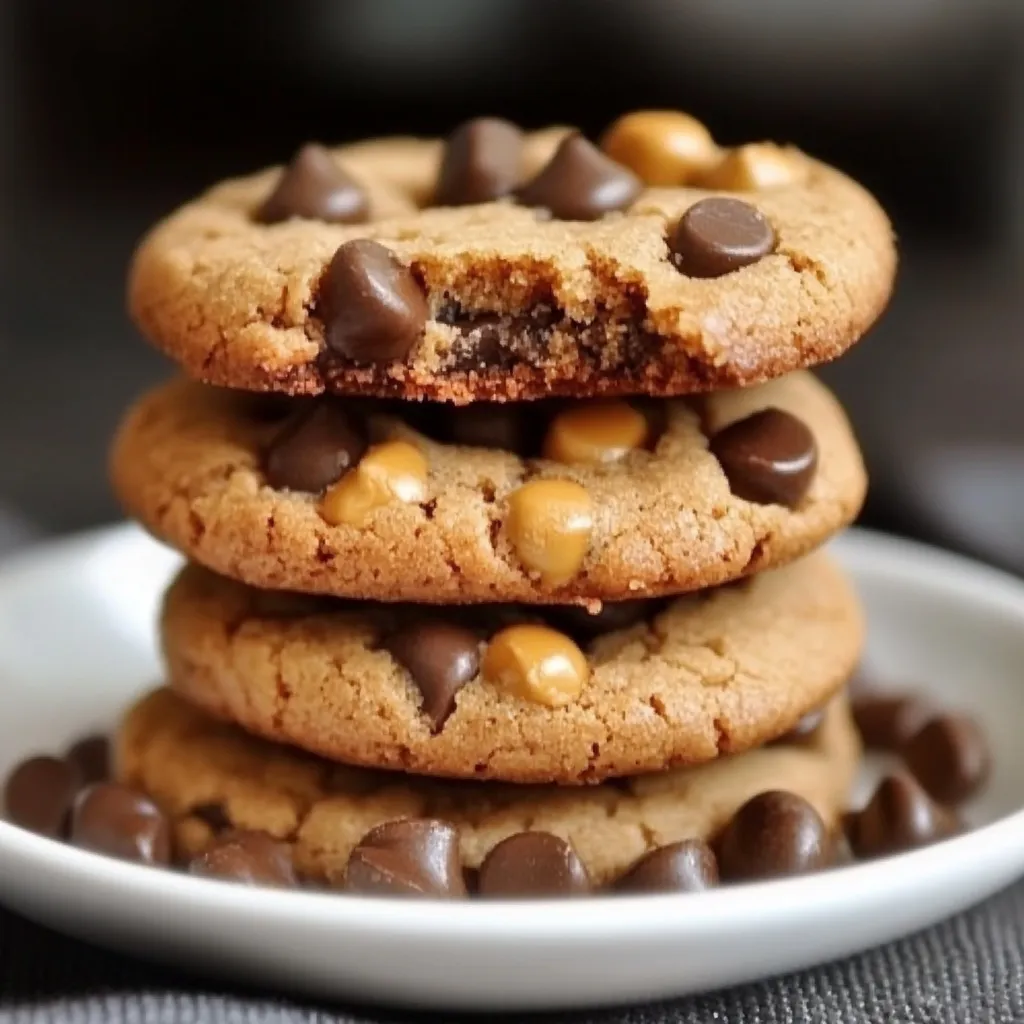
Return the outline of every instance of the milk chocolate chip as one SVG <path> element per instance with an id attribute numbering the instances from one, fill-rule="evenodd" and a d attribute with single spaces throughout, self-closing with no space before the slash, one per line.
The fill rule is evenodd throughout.
<path id="1" fill-rule="evenodd" d="M 337 223 L 359 223 L 368 220 L 369 204 L 365 190 L 344 172 L 325 148 L 315 143 L 308 143 L 301 148 L 282 172 L 274 189 L 256 215 L 258 221 L 269 224 L 287 220 L 294 217 Z"/>
<path id="2" fill-rule="evenodd" d="M 529 831 L 512 835 L 501 842 L 490 851 L 480 867 L 477 890 L 481 896 L 511 898 L 583 895 L 590 891 L 591 885 L 588 873 L 569 842 L 550 833 L 538 831 Z"/>
<path id="3" fill-rule="evenodd" d="M 854 693 L 851 702 L 851 709 L 855 724 L 867 749 L 894 752 L 900 750 L 927 719 L 932 711 L 930 705 L 921 697 L 915 694 L 889 694 L 862 690 Z"/>
<path id="4" fill-rule="evenodd" d="M 271 487 L 317 494 L 335 482 L 361 458 L 366 448 L 366 440 L 354 421 L 345 413 L 340 403 L 331 398 L 315 402 L 288 421 L 271 443 L 265 455 L 265 474 Z"/>
<path id="5" fill-rule="evenodd" d="M 233 881 L 249 885 L 262 885 L 278 887 L 294 887 L 296 883 L 290 848 L 267 833 L 259 831 L 235 831 L 216 839 L 204 852 L 189 863 L 188 870 L 190 874 Z"/>
<path id="6" fill-rule="evenodd" d="M 512 123 L 499 118 L 478 118 L 466 122 L 455 129 L 447 139 L 434 198 L 434 205 L 451 206 L 490 202 L 510 193 L 517 183 L 524 139 L 522 131 Z"/>
<path id="7" fill-rule="evenodd" d="M 720 873 L 725 881 L 735 881 L 772 878 L 809 872 L 828 866 L 832 859 L 833 847 L 827 828 L 814 807 L 800 796 L 786 791 L 768 791 L 753 797 L 738 810 L 718 838 L 717 850 Z"/>
<path id="8" fill-rule="evenodd" d="M 431 819 L 408 819 L 384 823 L 371 830 L 352 851 L 346 868 L 345 889 L 362 894 L 424 896 L 453 898 L 467 895 L 460 859 L 458 830 L 447 822 Z"/>
<path id="9" fill-rule="evenodd" d="M 7 818 L 15 825 L 51 838 L 61 838 L 65 833 L 69 814 L 80 783 L 80 777 L 75 768 L 66 762 L 51 757 L 39 756 L 25 760 L 15 767 L 7 779 L 4 791 L 4 801 Z"/>
<path id="10" fill-rule="evenodd" d="M 477 635 L 469 630 L 449 623 L 428 620 L 414 623 L 387 637 L 385 646 L 395 659 L 410 673 L 423 698 L 423 709 L 435 731 L 439 730 L 454 708 L 456 693 L 468 682 L 475 678 L 479 670 L 479 641 Z"/>
<path id="11" fill-rule="evenodd" d="M 974 795 L 988 778 L 991 768 L 991 757 L 983 731 L 975 720 L 963 714 L 948 713 L 938 715 L 927 722 L 908 740 L 901 751 L 903 759 L 910 771 L 931 797 L 943 804 L 955 805 Z"/>
<path id="12" fill-rule="evenodd" d="M 617 891 L 630 893 L 684 891 L 701 891 L 716 886 L 719 881 L 718 863 L 713 851 L 703 840 L 689 839 L 655 849 L 640 859 L 616 884 Z"/>
<path id="13" fill-rule="evenodd" d="M 383 245 L 367 239 L 357 239 L 341 245 L 326 268 L 320 287 L 319 311 L 324 323 L 326 344 L 333 352 L 359 363 L 376 363 L 402 359 L 411 351 L 422 335 L 429 313 L 426 297 L 414 275 Z"/>
<path id="14" fill-rule="evenodd" d="M 549 162 L 533 179 L 517 191 L 516 196 L 519 203 L 526 206 L 546 208 L 558 220 L 594 221 L 610 212 L 622 210 L 630 206 L 643 190 L 643 185 L 634 174 L 602 153 L 580 134 L 574 133 L 564 139 Z"/>
<path id="15" fill-rule="evenodd" d="M 695 278 L 716 278 L 754 263 L 773 251 L 776 243 L 775 233 L 770 223 L 757 208 L 748 203 L 731 198 L 713 197 L 699 201 L 689 208 L 677 224 L 668 241 L 674 264 L 685 275 Z"/>
<path id="16" fill-rule="evenodd" d="M 860 811 L 847 815 L 845 826 L 847 839 L 854 856 L 864 859 L 888 855 L 924 846 L 955 834 L 960 830 L 959 822 L 953 813 L 935 803 L 913 778 L 902 772 L 885 777 L 879 784 L 867 805 Z"/>
<path id="17" fill-rule="evenodd" d="M 70 747 L 65 758 L 78 774 L 79 784 L 83 786 L 108 780 L 110 772 L 110 746 L 108 738 L 103 735 L 94 735 L 82 738 Z"/>
<path id="18" fill-rule="evenodd" d="M 167 820 L 157 806 L 145 795 L 120 784 L 101 782 L 82 790 L 76 798 L 71 817 L 70 840 L 73 845 L 121 859 L 154 865 L 166 865 L 170 859 L 170 831 Z"/>
<path id="19" fill-rule="evenodd" d="M 778 504 L 796 508 L 807 493 L 816 472 L 818 455 L 814 436 L 803 422 L 789 413 L 775 408 L 767 408 L 721 429 L 709 442 L 709 450 L 718 460 L 728 480 L 732 493 L 742 499 L 763 504 Z"/>

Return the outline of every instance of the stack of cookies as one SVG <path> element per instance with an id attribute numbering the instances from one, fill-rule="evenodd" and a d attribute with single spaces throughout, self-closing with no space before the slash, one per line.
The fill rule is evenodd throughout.
<path id="1" fill-rule="evenodd" d="M 497 118 L 468 121 L 443 141 L 394 138 L 330 150 L 307 144 L 288 166 L 221 184 L 156 226 L 137 253 L 130 281 L 130 308 L 141 331 L 186 373 L 142 398 L 127 415 L 113 447 L 113 481 L 126 510 L 190 560 L 168 591 L 161 624 L 168 684 L 130 710 L 118 733 L 117 777 L 148 795 L 169 818 L 178 857 L 201 859 L 205 871 L 249 878 L 270 841 L 306 881 L 361 892 L 508 895 L 568 894 L 602 888 L 681 889 L 826 866 L 861 752 L 843 692 L 862 650 L 862 612 L 844 573 L 817 548 L 856 517 L 867 486 L 859 451 L 840 406 L 805 368 L 838 356 L 871 326 L 889 298 L 896 260 L 886 215 L 857 183 L 796 150 L 762 143 L 721 148 L 699 122 L 679 112 L 626 115 L 595 145 L 568 128 L 528 134 Z"/>

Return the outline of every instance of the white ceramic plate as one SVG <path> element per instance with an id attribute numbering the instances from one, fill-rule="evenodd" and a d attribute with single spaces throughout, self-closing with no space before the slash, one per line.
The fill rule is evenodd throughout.
<path id="1" fill-rule="evenodd" d="M 873 674 L 917 684 L 949 702 L 968 706 L 984 721 L 995 751 L 995 774 L 985 796 L 972 809 L 977 830 L 919 852 L 793 880 L 720 889 L 709 893 L 554 902 L 446 904 L 245 888 L 126 864 L 72 849 L 0 823 L 0 899 L 32 919 L 83 938 L 139 954 L 320 995 L 455 1008 L 525 1009 L 637 1001 L 701 991 L 813 965 L 892 939 L 961 910 L 1024 874 L 1024 748 L 1018 737 L 1024 710 L 1024 583 L 928 548 L 856 531 L 835 545 L 857 580 L 871 617 L 868 664 Z M 178 560 L 131 527 L 120 527 L 36 549 L 0 568 L 0 773 L 31 752 L 56 749 L 91 728 L 109 726 L 135 694 L 159 681 L 152 626 L 159 595 Z"/>

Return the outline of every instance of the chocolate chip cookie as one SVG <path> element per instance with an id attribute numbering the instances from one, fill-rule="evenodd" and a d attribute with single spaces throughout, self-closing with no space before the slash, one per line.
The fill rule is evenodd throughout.
<path id="1" fill-rule="evenodd" d="M 432 602 L 597 602 L 707 587 L 783 563 L 808 552 L 855 518 L 867 484 L 860 455 L 843 412 L 825 388 L 804 373 L 756 387 L 685 400 L 610 400 L 501 404 L 479 403 L 466 409 L 376 400 L 256 398 L 179 380 L 144 396 L 128 414 L 115 441 L 112 464 L 115 489 L 125 508 L 156 534 L 197 562 L 254 586 L 366 599 Z"/>
<path id="2" fill-rule="evenodd" d="M 439 819 L 458 829 L 458 854 L 470 873 L 481 867 L 508 883 L 514 873 L 516 849 L 496 849 L 502 841 L 523 845 L 525 831 L 535 855 L 543 832 L 569 841 L 593 884 L 605 885 L 642 865 L 643 872 L 665 875 L 664 867 L 641 858 L 678 841 L 714 838 L 745 801 L 768 790 L 788 791 L 809 801 L 828 828 L 837 829 L 859 759 L 859 746 L 844 701 L 833 701 L 820 727 L 810 737 L 748 752 L 713 764 L 576 789 L 473 782 L 444 782 L 345 767 L 251 737 L 236 727 L 215 721 L 167 690 L 158 690 L 140 701 L 124 718 L 117 740 L 117 775 L 122 782 L 145 791 L 170 816 L 178 859 L 199 855 L 230 829 L 265 832 L 290 846 L 298 875 L 313 883 L 343 886 L 353 859 L 364 876 L 372 865 L 368 857 L 350 859 L 356 847 L 383 846 L 387 837 L 374 827 L 401 819 Z M 643 878 L 622 879 L 623 888 L 646 889 Z M 657 888 L 674 888 L 662 877 Z"/>
<path id="3" fill-rule="evenodd" d="M 690 393 L 751 384 L 837 357 L 869 328 L 887 303 L 896 267 L 891 227 L 875 200 L 849 178 L 794 149 L 759 143 L 722 149 L 696 120 L 676 112 L 645 112 L 617 121 L 597 147 L 573 130 L 553 129 L 532 135 L 498 119 L 478 119 L 457 127 L 445 141 L 387 139 L 329 151 L 313 144 L 302 148 L 287 165 L 219 185 L 157 225 L 136 252 L 130 279 L 130 309 L 143 333 L 201 381 L 243 389 L 429 398 L 462 403 L 488 398 Z"/>
<path id="4" fill-rule="evenodd" d="M 169 686 L 199 707 L 269 739 L 286 742 L 340 762 L 442 776 L 568 785 L 704 762 L 772 741 L 828 700 L 851 676 L 860 653 L 863 627 L 859 605 L 845 578 L 825 555 L 817 554 L 747 581 L 678 599 L 608 604 L 599 616 L 571 606 L 436 606 L 370 604 L 256 590 L 190 565 L 168 591 L 161 622 Z"/>

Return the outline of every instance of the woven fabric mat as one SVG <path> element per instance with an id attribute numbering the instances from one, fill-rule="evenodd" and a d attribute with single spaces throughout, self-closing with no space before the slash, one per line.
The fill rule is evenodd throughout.
<path id="1" fill-rule="evenodd" d="M 530 1021 L 576 1024 L 825 1024 L 923 1024 L 927 1022 L 1024 1022 L 1024 883 L 1019 883 L 981 906 L 915 936 L 857 957 L 807 972 L 707 996 L 631 1008 L 529 1016 Z M 27 1024 L 374 1024 L 378 1022 L 453 1021 L 454 1014 L 428 1014 L 329 1004 L 252 990 L 245 991 L 109 953 L 44 930 L 12 914 L 0 910 L 0 1021 Z"/>

